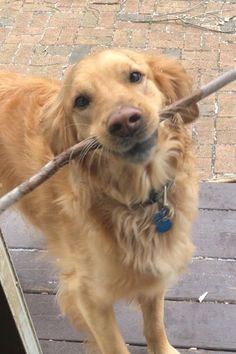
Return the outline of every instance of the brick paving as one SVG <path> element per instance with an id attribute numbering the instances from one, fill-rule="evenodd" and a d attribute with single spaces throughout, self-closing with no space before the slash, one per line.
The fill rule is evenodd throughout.
<path id="1" fill-rule="evenodd" d="M 47 75 L 52 78 L 61 78 L 69 65 L 79 60 L 91 52 L 108 47 L 129 47 L 134 49 L 156 53 L 164 53 L 180 59 L 193 78 L 195 88 L 215 77 L 219 74 L 236 66 L 236 0 L 175 0 L 60 0 L 36 1 L 32 0 L 16 1 L 0 0 L 0 70 L 8 70 L 31 74 Z M 193 126 L 193 136 L 196 143 L 196 149 L 202 180 L 236 173 L 236 81 L 200 103 L 201 117 Z"/>

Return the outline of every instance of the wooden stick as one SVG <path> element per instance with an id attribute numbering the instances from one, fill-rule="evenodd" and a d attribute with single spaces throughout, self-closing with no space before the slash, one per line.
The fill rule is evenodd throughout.
<path id="1" fill-rule="evenodd" d="M 57 172 L 61 168 L 86 150 L 93 150 L 101 146 L 94 136 L 79 143 L 68 149 L 47 163 L 40 171 L 5 195 L 0 200 L 0 214 L 24 196 L 32 191 Z M 192 95 L 177 101 L 164 109 L 160 113 L 161 120 L 172 118 L 175 113 L 182 111 L 191 104 L 197 102 L 218 90 L 227 84 L 235 80 L 236 80 L 236 69 L 234 69 L 213 80 L 209 83 L 193 93 Z"/>
<path id="2" fill-rule="evenodd" d="M 199 89 L 195 91 L 192 95 L 188 96 L 177 101 L 167 107 L 160 112 L 160 117 L 161 121 L 166 120 L 164 119 L 172 118 L 175 113 L 179 112 L 184 111 L 188 106 L 199 101 L 220 89 L 224 86 L 235 80 L 236 80 L 236 69 L 234 69 L 227 72 L 203 86 Z"/>
<path id="3" fill-rule="evenodd" d="M 18 201 L 24 196 L 32 191 L 57 172 L 61 168 L 80 155 L 85 149 L 94 150 L 100 146 L 100 145 L 94 137 L 91 137 L 76 144 L 54 158 L 41 168 L 40 171 L 25 181 L 3 196 L 0 200 L 0 214 L 13 204 Z"/>

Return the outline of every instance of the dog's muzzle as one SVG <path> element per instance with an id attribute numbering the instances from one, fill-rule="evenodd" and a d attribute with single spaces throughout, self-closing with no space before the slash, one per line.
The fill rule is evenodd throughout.
<path id="1" fill-rule="evenodd" d="M 157 135 L 157 129 L 153 134 L 148 136 L 146 130 L 145 125 L 145 120 L 141 111 L 137 108 L 129 106 L 121 106 L 109 116 L 107 124 L 107 128 L 112 140 L 116 147 L 114 152 L 118 154 L 123 157 L 135 162 L 139 162 L 147 160 L 151 154 L 152 150 L 156 143 Z"/>

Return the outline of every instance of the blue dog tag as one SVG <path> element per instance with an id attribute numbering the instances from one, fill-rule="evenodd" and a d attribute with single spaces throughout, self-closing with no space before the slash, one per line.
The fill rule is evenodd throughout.
<path id="1" fill-rule="evenodd" d="M 169 208 L 166 206 L 159 211 L 159 212 L 155 214 L 154 219 L 155 226 L 158 233 L 164 233 L 168 231 L 172 228 L 173 224 L 173 223 L 169 216 Z"/>

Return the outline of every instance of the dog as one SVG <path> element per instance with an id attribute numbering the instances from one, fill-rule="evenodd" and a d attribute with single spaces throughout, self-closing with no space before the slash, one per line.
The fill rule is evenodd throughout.
<path id="1" fill-rule="evenodd" d="M 52 158 L 74 144 L 94 135 L 102 147 L 90 152 L 88 148 L 78 157 L 30 194 L 17 203 L 18 209 L 45 234 L 49 251 L 58 261 L 59 282 L 58 299 L 61 309 L 76 327 L 85 326 L 101 354 L 129 354 L 128 349 L 120 333 L 113 310 L 113 304 L 120 299 L 134 300 L 139 306 L 143 314 L 144 330 L 150 354 L 178 354 L 168 341 L 164 325 L 164 298 L 166 290 L 185 269 L 192 257 L 194 247 L 191 238 L 191 225 L 197 214 L 198 200 L 198 176 L 191 138 L 187 124 L 195 120 L 199 114 L 197 105 L 193 104 L 172 119 L 160 122 L 160 111 L 167 105 L 191 93 L 192 87 L 191 80 L 179 62 L 164 56 L 145 54 L 123 49 L 114 49 L 92 54 L 71 68 L 63 82 L 2 72 L 0 76 L 0 178 L 2 195 L 35 173 Z"/>

